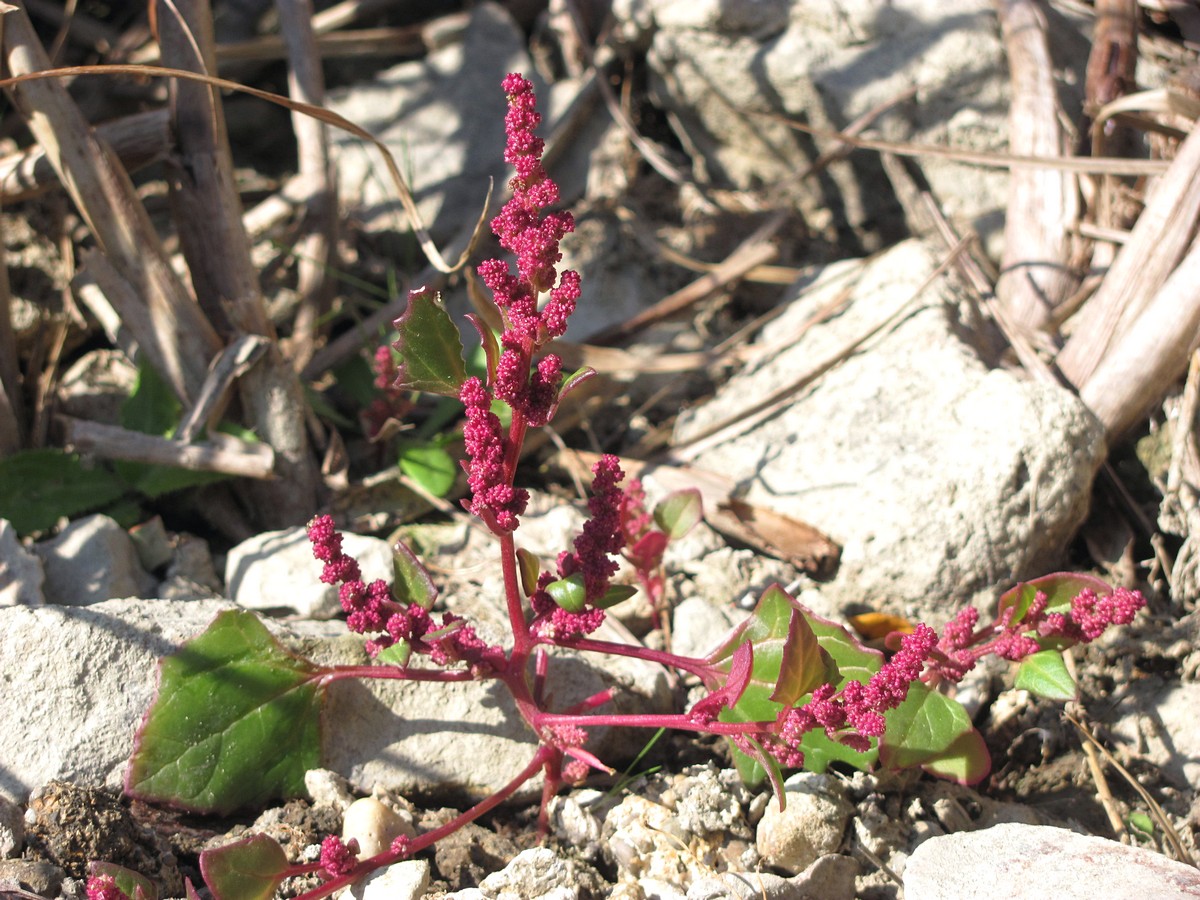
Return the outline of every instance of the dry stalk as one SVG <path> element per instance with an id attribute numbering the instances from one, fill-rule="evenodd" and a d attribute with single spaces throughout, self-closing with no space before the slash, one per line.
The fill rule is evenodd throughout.
<path id="1" fill-rule="evenodd" d="M 141 346 L 179 398 L 188 403 L 203 382 L 209 361 L 219 348 L 217 335 L 170 265 L 167 256 L 126 172 L 106 145 L 98 138 L 57 79 L 36 79 L 8 85 L 8 91 L 115 270 L 143 301 L 146 316 L 152 324 Z M 4 53 L 9 72 L 17 76 L 45 70 L 50 64 L 24 10 L 19 7 L 5 16 Z"/>
<path id="2" fill-rule="evenodd" d="M 1060 169 L 1014 169 L 1010 175 L 1001 274 L 996 286 L 998 296 L 1016 327 L 1030 333 L 1046 328 L 1054 309 L 1070 296 L 1077 284 L 1069 265 L 1071 249 L 1070 226 L 1079 218 L 1078 197 L 1074 176 Z M 1044 14 L 1036 0 L 996 0 L 1013 83 L 1009 120 L 1009 148 L 1018 155 L 1048 157 L 1063 156 L 1064 140 Z"/>
<path id="3" fill-rule="evenodd" d="M 69 448 L 107 458 L 218 473 L 261 480 L 274 479 L 274 453 L 268 444 L 248 442 L 217 432 L 203 442 L 183 443 L 167 438 L 73 417 L 59 416 L 57 420 L 64 430 L 64 444 Z"/>
<path id="4" fill-rule="evenodd" d="M 298 310 L 293 322 L 293 335 L 288 349 L 294 369 L 301 370 L 313 355 L 318 320 L 327 303 L 330 285 L 329 272 L 333 265 L 337 231 L 337 191 L 335 174 L 329 153 L 328 129 L 323 123 L 299 112 L 293 112 L 291 117 L 298 147 L 299 175 L 307 180 L 305 234 L 296 244 Z M 316 106 L 324 103 L 324 84 L 320 57 L 312 25 L 313 10 L 311 0 L 276 0 L 282 33 L 288 49 L 290 97 Z"/>
<path id="5" fill-rule="evenodd" d="M 1200 215 L 1200 130 L 1195 130 L 1182 144 L 1166 175 L 1155 186 L 1143 211 L 1097 292 L 1075 318 L 1071 335 L 1057 359 L 1058 366 L 1070 382 L 1081 388 L 1090 380 L 1102 360 L 1111 357 L 1121 336 L 1130 330 L 1192 245 Z M 1140 398 L 1132 398 L 1140 408 L 1145 408 Z"/>
<path id="6" fill-rule="evenodd" d="M 243 225 L 222 107 L 211 84 L 177 79 L 172 85 L 172 116 L 179 148 L 179 162 L 170 185 L 180 240 L 198 295 L 206 300 L 210 317 L 232 331 L 274 339 L 274 333 L 251 258 L 251 246 Z M 269 527 L 305 521 L 317 506 L 318 465 L 311 450 L 303 416 L 304 403 L 297 375 L 276 348 L 271 349 L 240 381 L 242 403 L 256 432 L 274 449 L 279 482 L 253 486 L 260 521 Z M 204 74 L 214 66 L 212 22 L 207 0 L 176 0 L 158 3 L 158 34 L 164 57 L 177 63 L 179 68 Z"/>

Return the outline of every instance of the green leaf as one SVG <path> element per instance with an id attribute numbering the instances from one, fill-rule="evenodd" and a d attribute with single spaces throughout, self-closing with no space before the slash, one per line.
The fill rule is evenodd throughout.
<path id="1" fill-rule="evenodd" d="M 976 784 L 987 775 L 991 767 L 991 759 L 983 737 L 978 730 L 973 728 L 957 738 L 938 756 L 922 765 L 922 769 L 930 774 L 966 785 Z"/>
<path id="2" fill-rule="evenodd" d="M 900 706 L 886 714 L 886 730 L 879 748 L 881 764 L 887 768 L 901 769 L 925 764 L 943 757 L 961 736 L 973 730 L 970 719 L 961 704 L 931 689 L 919 681 L 910 686 L 907 698 Z"/>
<path id="3" fill-rule="evenodd" d="M 1077 698 L 1077 686 L 1068 669 L 1061 653 L 1055 650 L 1044 650 L 1033 654 L 1021 661 L 1017 669 L 1015 680 L 1015 687 L 1031 692 L 1047 699 L 1061 701 L 1073 700 Z"/>
<path id="4" fill-rule="evenodd" d="M 443 447 L 433 442 L 401 441 L 398 463 L 402 472 L 431 494 L 444 498 L 453 488 L 460 470 L 456 461 Z"/>
<path id="5" fill-rule="evenodd" d="M 121 498 L 128 489 L 120 479 L 107 468 L 85 465 L 78 455 L 55 449 L 22 450 L 0 460 L 0 517 L 9 520 L 20 534 L 49 530 L 60 517 L 72 517 L 96 510 Z"/>
<path id="6" fill-rule="evenodd" d="M 158 892 L 153 882 L 149 879 L 135 871 L 111 862 L 101 861 L 91 861 L 88 866 L 88 878 L 110 875 L 114 880 L 117 887 L 124 895 L 132 900 L 157 900 Z"/>
<path id="7" fill-rule="evenodd" d="M 551 583 L 546 587 L 546 591 L 558 606 L 570 613 L 580 613 L 586 604 L 586 590 L 583 574 L 578 572 Z"/>
<path id="8" fill-rule="evenodd" d="M 116 462 L 115 464 L 122 477 L 140 493 L 149 498 L 154 499 L 176 491 L 230 479 L 230 476 L 223 473 L 132 462 Z"/>
<path id="9" fill-rule="evenodd" d="M 273 838 L 260 833 L 243 840 L 201 853 L 200 868 L 206 884 L 216 900 L 270 900 L 285 877 L 289 866 L 287 858 L 281 846 Z"/>
<path id="10" fill-rule="evenodd" d="M 137 382 L 131 395 L 123 402 L 120 412 L 120 424 L 127 429 L 159 436 L 169 436 L 178 425 L 182 411 L 182 406 L 167 384 L 152 366 L 139 365 Z"/>
<path id="11" fill-rule="evenodd" d="M 469 371 L 479 377 L 486 383 L 492 383 L 495 379 L 500 352 L 499 342 L 495 333 L 480 316 L 472 313 L 465 316 L 474 327 L 480 336 L 480 345 L 468 361 L 467 367 Z"/>
<path id="12" fill-rule="evenodd" d="M 1083 590 L 1090 589 L 1101 596 L 1111 593 L 1112 589 L 1106 582 L 1094 577 L 1076 573 L 1056 573 L 1016 585 L 1001 596 L 998 605 L 998 613 L 1002 613 L 1010 607 L 1017 607 L 1012 620 L 1015 624 L 1022 620 L 1039 592 L 1045 593 L 1048 598 L 1047 612 L 1069 613 L 1071 600 Z"/>
<path id="13" fill-rule="evenodd" d="M 609 586 L 603 596 L 595 602 L 595 606 L 600 609 L 608 609 L 617 604 L 629 599 L 638 593 L 638 588 L 631 585 L 625 585 L 615 584 Z"/>
<path id="14" fill-rule="evenodd" d="M 251 612 L 229 609 L 219 615 L 204 633 L 184 644 L 177 653 L 162 660 L 158 694 L 141 727 L 126 776 L 126 792 L 142 799 L 163 801 L 199 812 L 224 814 L 280 797 L 296 796 L 304 792 L 304 772 L 320 764 L 320 718 L 321 690 L 315 681 L 320 669 L 284 649 Z"/>
<path id="15" fill-rule="evenodd" d="M 466 375 L 460 334 L 442 305 L 438 293 L 428 289 L 410 292 L 405 312 L 394 323 L 400 335 L 395 345 L 401 356 L 397 384 L 409 389 L 448 396 L 457 397 Z"/>
<path id="16" fill-rule="evenodd" d="M 431 609 L 438 595 L 438 590 L 430 574 L 415 553 L 402 541 L 397 540 L 393 547 L 393 572 L 394 576 L 391 593 L 396 601 L 404 605 L 415 604 L 426 610 Z"/>
<path id="17" fill-rule="evenodd" d="M 1142 840 L 1150 840 L 1153 838 L 1155 831 L 1154 823 L 1151 817 L 1145 813 L 1138 811 L 1134 811 L 1129 814 L 1127 818 L 1127 823 L 1130 829 Z"/>
<path id="18" fill-rule="evenodd" d="M 653 514 L 656 524 L 672 540 L 679 539 L 688 533 L 703 517 L 701 494 L 697 488 L 672 492 L 655 507 Z"/>
<path id="19" fill-rule="evenodd" d="M 402 668 L 406 667 L 411 656 L 412 649 L 410 643 L 402 637 L 390 646 L 380 651 L 375 658 L 377 662 Z"/>

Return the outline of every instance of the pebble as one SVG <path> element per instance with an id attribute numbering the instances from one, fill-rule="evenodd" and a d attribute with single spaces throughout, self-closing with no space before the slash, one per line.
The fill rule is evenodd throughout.
<path id="1" fill-rule="evenodd" d="M 791 777 L 785 782 L 786 806 L 781 811 L 778 798 L 771 798 L 757 827 L 757 845 L 759 853 L 771 865 L 795 874 L 804 871 L 820 857 L 838 851 L 854 808 L 846 799 L 838 782 L 828 776 L 802 772 Z"/>

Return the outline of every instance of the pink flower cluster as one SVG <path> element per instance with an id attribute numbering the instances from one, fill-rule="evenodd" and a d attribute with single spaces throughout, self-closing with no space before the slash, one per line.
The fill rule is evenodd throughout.
<path id="1" fill-rule="evenodd" d="M 402 420 L 412 406 L 408 391 L 397 386 L 399 371 L 395 356 L 389 345 L 381 345 L 376 351 L 371 365 L 375 374 L 373 385 L 381 393 L 373 399 L 367 409 L 360 414 L 368 437 L 373 440 L 378 436 L 389 419 Z"/>
<path id="2" fill-rule="evenodd" d="M 359 846 L 356 840 L 352 838 L 349 842 L 344 842 L 335 835 L 329 835 L 322 842 L 319 860 L 320 868 L 327 878 L 332 879 L 348 874 L 354 868 L 358 861 Z"/>
<path id="3" fill-rule="evenodd" d="M 113 876 L 109 875 L 90 876 L 86 885 L 86 894 L 87 900 L 129 900 L 128 896 L 118 887 Z"/>
<path id="4" fill-rule="evenodd" d="M 549 572 L 539 576 L 538 589 L 529 600 L 538 619 L 532 628 L 543 637 L 561 640 L 595 631 L 604 620 L 604 610 L 593 605 L 606 594 L 611 577 L 619 568 L 612 555 L 620 552 L 625 540 L 621 525 L 621 508 L 624 495 L 619 485 L 624 476 L 616 456 L 604 455 L 593 466 L 593 480 L 589 506 L 591 516 L 574 542 L 574 552 L 562 552 L 557 559 L 558 579 L 565 578 L 578 573 L 582 575 L 587 606 L 579 612 L 569 612 L 556 604 L 544 588 L 557 579 Z"/>
<path id="5" fill-rule="evenodd" d="M 487 387 L 477 379 L 468 379 L 459 394 L 467 410 L 466 444 L 469 461 L 466 465 L 472 496 L 464 505 L 498 531 L 512 531 L 525 507 L 525 493 L 511 488 L 511 473 L 504 468 L 507 447 L 498 419 L 489 411 L 493 397 L 509 405 L 527 426 L 547 424 L 557 404 L 562 378 L 562 359 L 549 353 L 533 365 L 535 353 L 550 340 L 563 335 L 580 294 L 580 276 L 572 270 L 557 274 L 556 265 L 562 259 L 558 242 L 575 228 L 570 212 L 543 212 L 559 199 L 558 187 L 542 166 L 543 141 L 534 132 L 541 120 L 531 82 L 517 74 L 508 74 L 502 84 L 508 98 L 506 160 L 517 172 L 508 184 L 513 195 L 490 224 L 502 247 L 516 255 L 517 274 L 501 259 L 486 260 L 476 268 L 481 279 L 490 290 L 505 322 L 493 382 Z M 548 301 L 539 309 L 539 298 L 548 291 Z"/>
<path id="6" fill-rule="evenodd" d="M 315 558 L 325 563 L 319 580 L 328 584 L 340 583 L 339 598 L 351 630 L 362 634 L 384 632 L 365 644 L 371 656 L 401 641 L 405 641 L 414 653 L 428 656 L 439 665 L 447 666 L 462 662 L 478 672 L 494 672 L 503 664 L 504 656 L 502 649 L 487 644 L 459 617 L 447 612 L 437 624 L 429 612 L 417 604 L 402 605 L 393 599 L 389 585 L 383 579 L 364 584 L 358 562 L 342 550 L 343 537 L 335 528 L 331 516 L 322 515 L 309 522 L 307 532 Z"/>
<path id="7" fill-rule="evenodd" d="M 832 684 L 823 684 L 813 691 L 808 702 L 801 706 L 782 711 L 777 722 L 779 739 L 785 747 L 776 754 L 785 767 L 800 767 L 803 763 L 803 754 L 797 749 L 805 733 L 822 727 L 828 737 L 861 752 L 869 750 L 869 738 L 883 737 L 885 727 L 884 713 L 900 706 L 907 697 L 910 685 L 920 678 L 923 669 L 938 641 L 938 635 L 931 627 L 919 623 L 912 633 L 903 636 L 900 649 L 865 685 L 858 681 L 848 682 L 839 692 Z M 848 726 L 853 732 L 844 731 Z"/>
<path id="8" fill-rule="evenodd" d="M 1069 613 L 1047 612 L 1049 599 L 1045 593 L 1038 591 L 1023 616 L 1017 616 L 1018 606 L 1007 606 L 994 623 L 982 629 L 978 628 L 979 613 L 974 607 L 965 607 L 944 628 L 934 655 L 933 672 L 941 679 L 958 682 L 983 657 L 991 653 L 1010 661 L 1019 661 L 1041 650 L 1040 638 L 1060 638 L 1075 642 L 1089 642 L 1100 636 L 1112 624 L 1129 624 L 1146 603 L 1140 592 L 1117 586 L 1109 595 L 1100 596 L 1090 589 L 1084 589 L 1071 600 Z"/>

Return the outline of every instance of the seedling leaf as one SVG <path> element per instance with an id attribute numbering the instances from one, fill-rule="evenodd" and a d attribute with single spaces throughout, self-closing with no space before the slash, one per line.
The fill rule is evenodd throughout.
<path id="1" fill-rule="evenodd" d="M 686 535 L 703 517 L 701 495 L 698 489 L 689 489 L 674 492 L 665 497 L 655 508 L 653 513 L 654 519 L 659 528 L 672 540 L 678 539 Z"/>
<path id="2" fill-rule="evenodd" d="M 296 796 L 304 790 L 304 773 L 320 764 L 320 690 L 314 680 L 318 668 L 285 650 L 251 612 L 229 609 L 219 614 L 207 630 L 161 662 L 159 692 L 139 731 L 126 777 L 126 792 L 135 797 L 166 802 L 199 812 L 225 814 L 279 797 Z"/>
<path id="3" fill-rule="evenodd" d="M 399 603 L 406 605 L 415 604 L 426 610 L 431 609 L 438 595 L 438 590 L 430 574 L 413 551 L 402 541 L 398 540 L 393 546 L 393 571 L 392 596 Z"/>
<path id="4" fill-rule="evenodd" d="M 399 335 L 394 346 L 401 356 L 397 384 L 408 389 L 447 396 L 457 397 L 466 375 L 460 334 L 440 302 L 440 296 L 429 288 L 410 292 L 405 312 L 394 323 Z"/>
<path id="5" fill-rule="evenodd" d="M 241 841 L 203 852 L 200 857 L 200 866 L 203 877 L 215 900 L 270 900 L 285 876 L 288 868 L 288 861 L 282 848 L 275 840 L 267 835 L 259 833 Z"/>

